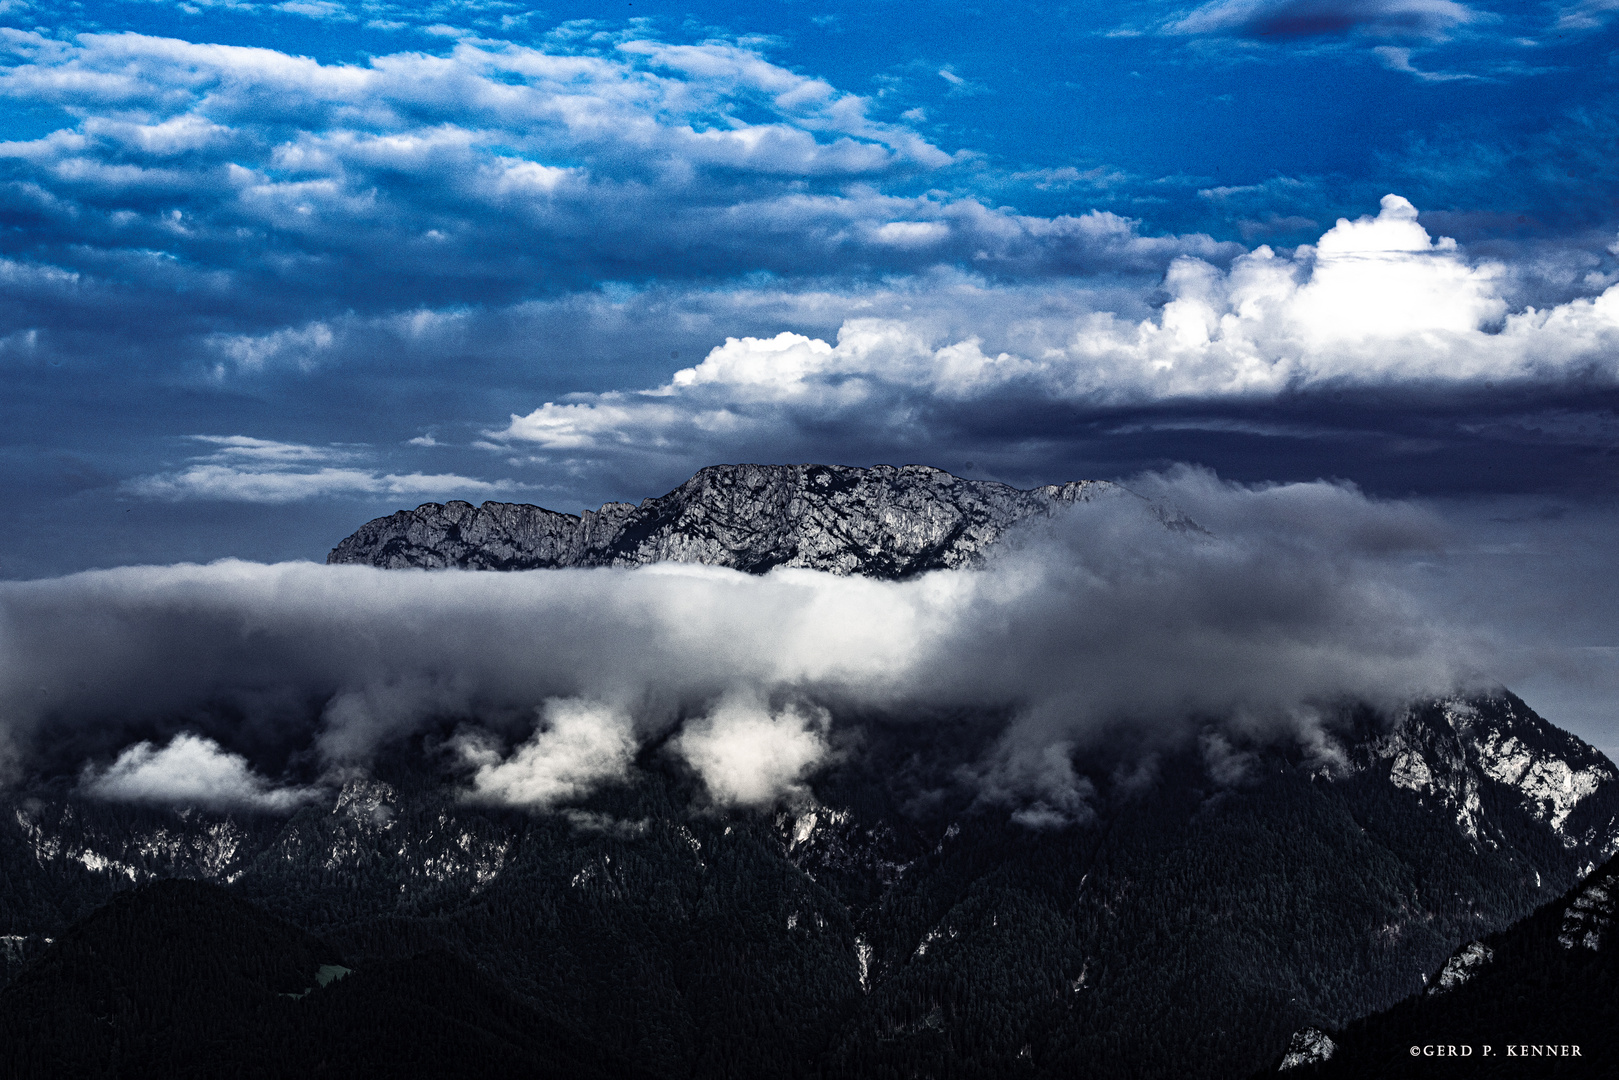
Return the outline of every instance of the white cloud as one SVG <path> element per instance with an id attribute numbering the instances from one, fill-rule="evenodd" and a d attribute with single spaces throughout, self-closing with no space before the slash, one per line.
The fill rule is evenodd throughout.
<path id="1" fill-rule="evenodd" d="M 1425 82 L 1444 82 L 1475 79 L 1480 76 L 1457 72 L 1436 72 L 1417 68 L 1412 61 L 1412 50 L 1404 47 L 1388 46 L 1378 46 L 1372 50 L 1386 68 L 1390 70 L 1410 74 Z"/>
<path id="2" fill-rule="evenodd" d="M 261 335 L 231 334 L 214 335 L 208 342 L 236 371 L 257 372 L 272 366 L 290 366 L 305 372 L 313 371 L 323 358 L 331 354 L 334 338 L 331 328 L 324 322 L 315 322 L 303 327 L 285 328 Z M 215 371 L 222 376 L 226 368 L 218 367 Z"/>
<path id="3" fill-rule="evenodd" d="M 506 428 L 488 435 L 498 443 L 605 452 L 622 447 L 687 448 L 712 460 L 725 460 L 729 444 L 788 425 L 862 416 L 869 426 L 901 432 L 924 407 L 936 414 L 991 399 L 1100 405 L 1173 399 L 1259 398 L 1320 384 L 1385 385 L 1619 377 L 1619 288 L 1545 309 L 1510 310 L 1501 293 L 1502 265 L 1469 260 L 1449 238 L 1432 239 L 1407 200 L 1389 194 L 1377 215 L 1339 221 L 1314 244 L 1284 256 L 1265 245 L 1234 260 L 1228 271 L 1192 256 L 1175 259 L 1162 282 L 1169 299 L 1156 316 L 1132 321 L 1104 311 L 1077 314 L 1059 337 L 1049 324 L 1035 348 L 989 352 L 978 337 L 941 342 L 930 323 L 878 318 L 847 319 L 833 342 L 795 333 L 729 339 L 661 387 L 643 391 L 577 395 L 512 418 Z"/>
<path id="4" fill-rule="evenodd" d="M 1608 23 L 1619 9 L 1619 0 L 1579 0 L 1579 2 L 1562 7 L 1557 12 L 1558 17 L 1553 28 L 1559 31 L 1584 31 L 1600 29 Z"/>
<path id="5" fill-rule="evenodd" d="M 1136 178 L 1118 169 L 1106 166 L 1099 166 L 1084 170 L 1071 166 L 1014 172 L 1007 178 L 1014 182 L 1032 184 L 1036 189 L 1045 191 L 1056 190 L 1063 191 L 1079 188 L 1102 190 L 1119 186 Z"/>
<path id="6" fill-rule="evenodd" d="M 397 474 L 339 464 L 360 458 L 363 452 L 351 447 L 322 447 L 278 442 L 243 436 L 194 436 L 198 440 L 218 449 L 179 470 L 133 478 L 120 485 L 120 491 L 136 497 L 166 501 L 213 500 L 278 504 L 314 498 L 349 495 L 440 496 L 485 496 L 514 493 L 523 487 L 509 479 L 491 482 L 450 474 Z"/>
<path id="7" fill-rule="evenodd" d="M 145 740 L 123 750 L 112 764 L 103 770 L 87 767 L 80 778 L 80 787 L 95 797 L 119 802 L 153 802 L 224 809 L 251 809 L 284 812 L 320 796 L 319 788 L 278 787 L 253 771 L 244 757 L 227 751 L 210 739 L 182 732 L 160 748 Z"/>
<path id="8" fill-rule="evenodd" d="M 1417 220 L 1417 209 L 1399 195 L 1384 196 L 1379 214 L 1352 222 L 1342 218 L 1316 245 L 1314 266 L 1309 281 L 1293 295 L 1288 317 L 1311 333 L 1322 348 L 1369 339 L 1419 341 L 1428 333 L 1469 335 L 1500 318 L 1507 307 L 1492 285 L 1501 268 L 1494 265 L 1471 266 L 1456 255 L 1455 241 L 1443 238 L 1435 243 Z"/>
<path id="9" fill-rule="evenodd" d="M 96 310 L 107 267 L 127 264 L 118 278 L 151 288 L 168 317 L 138 320 L 142 337 L 186 337 L 185 363 L 202 358 L 216 378 L 318 372 L 367 347 L 341 331 L 345 321 L 433 305 L 449 314 L 612 277 L 724 279 L 762 269 L 788 277 L 847 274 L 852 265 L 904 273 L 964 264 L 998 275 L 1157 273 L 1178 254 L 1227 259 L 1240 249 L 1202 236 L 1142 237 L 1133 221 L 1103 212 L 1043 219 L 937 191 L 914 196 L 888 194 L 883 185 L 951 167 L 959 161 L 905 125 L 874 120 L 868 99 L 782 67 L 740 43 L 676 46 L 645 40 L 538 48 L 481 38 L 460 40 L 444 56 L 405 51 L 359 64 L 326 64 L 268 49 L 203 44 L 132 34 L 84 34 L 63 42 L 15 30 L 0 36 L 0 96 L 24 106 L 66 108 L 78 121 L 38 139 L 0 143 L 43 248 L 64 252 L 91 281 L 40 280 L 63 303 Z M 221 317 L 220 296 L 253 297 Z"/>
<path id="10" fill-rule="evenodd" d="M 701 777 L 712 799 L 718 804 L 763 808 L 782 800 L 801 800 L 809 794 L 803 780 L 828 757 L 829 749 L 825 736 L 831 717 L 822 709 L 792 703 L 775 711 L 748 694 L 729 695 L 704 717 L 687 725 L 670 745 Z"/>
<path id="11" fill-rule="evenodd" d="M 147 147 L 169 144 L 164 125 L 245 149 L 245 142 L 224 137 L 263 121 L 264 94 L 278 95 L 277 112 L 304 132 L 270 147 L 274 165 L 304 172 L 304 177 L 279 181 L 250 167 L 243 177 L 259 192 L 299 193 L 313 205 L 342 192 L 343 186 L 311 187 L 308 174 L 316 170 L 335 180 L 342 167 L 423 168 L 437 154 L 442 165 L 464 166 L 466 152 L 490 143 L 529 151 L 566 146 L 619 167 L 717 164 L 801 175 L 881 172 L 901 163 L 937 168 L 952 159 L 905 128 L 869 119 L 866 100 L 767 62 L 758 52 L 722 43 L 678 47 L 651 41 L 626 41 L 606 55 L 559 53 L 497 41 L 462 41 L 445 57 L 406 52 L 377 58 L 366 65 L 323 64 L 265 49 L 192 43 L 132 34 L 78 36 L 71 44 L 47 47 L 30 35 L 13 36 L 9 46 L 29 61 L 0 73 L 0 89 L 14 97 L 69 101 L 92 116 L 91 133 Z M 776 116 L 757 124 L 738 123 L 728 110 L 737 98 L 763 106 Z M 483 169 L 462 176 L 464 194 L 488 197 Z M 508 156 L 508 167 L 538 168 L 553 178 L 580 173 Z M 116 125 L 96 118 L 97 108 L 129 110 Z M 95 153 L 95 143 L 81 139 L 72 145 L 80 153 Z M 38 143 L 9 144 L 12 153 L 32 153 Z M 419 126 L 407 118 L 414 112 L 432 118 Z M 460 168 L 440 178 L 455 185 Z"/>
<path id="12" fill-rule="evenodd" d="M 580 797 L 604 782 L 625 778 L 637 747 L 631 719 L 624 711 L 595 702 L 576 699 L 554 699 L 546 702 L 540 711 L 544 721 L 531 737 L 504 759 L 488 742 L 464 733 L 458 744 L 465 758 L 478 766 L 471 785 L 474 798 L 518 806 L 547 807 Z"/>
<path id="13" fill-rule="evenodd" d="M 327 461 L 337 458 L 353 457 L 352 453 L 334 448 L 293 444 L 238 435 L 234 436 L 195 436 L 196 441 L 219 447 L 218 454 L 235 459 L 281 464 Z"/>
<path id="14" fill-rule="evenodd" d="M 947 65 L 936 73 L 950 86 L 949 96 L 973 96 L 989 92 L 989 88 L 982 82 L 965 78 L 954 71 L 952 67 Z"/>
<path id="15" fill-rule="evenodd" d="M 329 0 L 285 0 L 285 2 L 273 5 L 275 10 L 305 16 L 315 20 L 344 22 L 355 21 L 357 17 L 343 5 Z"/>
<path id="16" fill-rule="evenodd" d="M 876 243 L 903 248 L 919 248 L 940 243 L 950 235 L 949 225 L 936 221 L 902 221 L 883 224 L 874 230 L 873 235 Z"/>

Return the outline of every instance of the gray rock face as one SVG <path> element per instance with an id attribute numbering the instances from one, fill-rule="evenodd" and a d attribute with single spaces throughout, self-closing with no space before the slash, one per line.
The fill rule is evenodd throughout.
<path id="1" fill-rule="evenodd" d="M 1469 943 L 1450 957 L 1426 991 L 1427 996 L 1448 992 L 1465 983 L 1494 958 L 1494 951 L 1480 940 Z"/>
<path id="2" fill-rule="evenodd" d="M 326 562 L 366 564 L 382 568 L 453 568 L 498 570 L 635 565 L 666 561 L 709 564 L 762 574 L 779 565 L 899 580 L 928 570 L 972 565 L 1014 525 L 1062 507 L 1103 497 L 1135 497 L 1107 481 L 1081 481 L 1023 490 L 999 483 L 967 480 L 924 466 L 862 468 L 816 465 L 722 465 L 707 467 L 669 494 L 639 504 L 611 503 L 578 517 L 523 504 L 487 502 L 477 508 L 466 502 L 430 503 L 367 523 L 333 549 Z M 1172 528 L 1190 525 L 1165 519 Z"/>
<path id="3" fill-rule="evenodd" d="M 1294 1033 L 1287 1052 L 1277 1071 L 1283 1071 L 1324 1062 L 1330 1060 L 1338 1047 L 1326 1033 L 1315 1027 L 1307 1027 Z"/>
<path id="4" fill-rule="evenodd" d="M 1546 834 L 1566 850 L 1591 851 L 1597 863 L 1619 851 L 1619 775 L 1606 757 L 1583 741 L 1545 722 L 1513 695 L 1500 692 L 1432 701 L 1412 709 L 1401 724 L 1387 734 L 1353 748 L 1350 755 L 1354 768 L 1384 770 L 1393 787 L 1407 791 L 1450 814 L 1473 846 L 1497 848 L 1512 842 L 1501 824 L 1508 819 Z"/>

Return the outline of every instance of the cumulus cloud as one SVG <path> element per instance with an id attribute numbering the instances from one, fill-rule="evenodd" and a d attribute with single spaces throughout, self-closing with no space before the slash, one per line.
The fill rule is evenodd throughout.
<path id="1" fill-rule="evenodd" d="M 496 445 L 607 453 L 622 447 L 679 448 L 713 460 L 726 460 L 732 446 L 765 432 L 855 419 L 892 433 L 966 416 L 991 404 L 1110 406 L 1181 400 L 1262 400 L 1316 386 L 1444 386 L 1589 380 L 1612 385 L 1619 373 L 1619 287 L 1544 309 L 1510 311 L 1501 291 L 1502 265 L 1467 258 L 1452 239 L 1430 237 L 1409 200 L 1389 194 L 1376 215 L 1340 220 L 1314 244 L 1284 255 L 1264 245 L 1223 269 L 1190 256 L 1175 259 L 1163 281 L 1168 300 L 1157 315 L 1133 321 L 1105 311 L 1077 314 L 1062 337 L 1049 336 L 1026 351 L 987 351 L 979 338 L 943 342 L 927 323 L 871 318 L 847 320 L 833 342 L 787 331 L 768 338 L 731 338 L 654 390 L 575 395 L 545 405 L 488 434 Z"/>
<path id="2" fill-rule="evenodd" d="M 247 809 L 277 812 L 288 811 L 321 795 L 316 787 L 276 786 L 252 770 L 245 757 L 227 751 L 210 739 L 182 732 L 160 748 L 145 740 L 127 748 L 104 770 L 87 765 L 80 778 L 80 788 L 95 797 L 112 801 L 193 805 L 216 809 Z"/>
<path id="3" fill-rule="evenodd" d="M 1347 487 L 1321 483 L 1247 489 L 1185 471 L 1139 481 L 1142 489 L 1179 504 L 1210 532 L 1172 532 L 1144 499 L 1123 498 L 1087 504 L 1011 546 L 987 571 L 934 573 L 902 584 L 790 570 L 757 577 L 701 566 L 510 573 L 380 571 L 365 567 L 242 563 L 122 569 L 0 585 L 0 715 L 12 773 L 80 767 L 60 755 L 102 754 L 195 732 L 320 770 L 363 766 L 379 748 L 433 729 L 459 730 L 476 797 L 533 806 L 558 806 L 625 775 L 634 752 L 656 741 L 697 772 L 715 803 L 753 806 L 801 797 L 828 756 L 836 725 L 873 714 L 912 724 L 965 709 L 1005 723 L 995 747 L 969 773 L 986 801 L 1030 811 L 1029 824 L 1081 817 L 1088 792 L 1073 761 L 1121 732 L 1146 749 L 1228 722 L 1254 737 L 1305 740 L 1337 703 L 1357 699 L 1392 708 L 1414 695 L 1448 691 L 1476 671 L 1483 647 L 1434 625 L 1420 596 L 1403 584 L 1406 562 L 1436 549 L 1438 526 L 1418 508 L 1369 500 Z M 138 775 L 166 752 L 145 749 L 108 775 Z"/>
<path id="4" fill-rule="evenodd" d="M 351 462 L 364 455 L 355 448 L 319 447 L 239 436 L 195 436 L 196 440 L 216 447 L 213 453 L 199 457 L 182 469 L 134 478 L 123 483 L 120 490 L 135 497 L 167 501 L 208 500 L 277 504 L 315 498 L 347 495 L 440 496 L 484 496 L 516 492 L 522 486 L 510 480 L 486 481 L 450 474 L 386 474 L 378 470 L 329 463 Z"/>

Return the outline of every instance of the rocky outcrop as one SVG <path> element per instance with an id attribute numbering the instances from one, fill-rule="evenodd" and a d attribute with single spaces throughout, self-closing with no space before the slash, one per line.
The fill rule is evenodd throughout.
<path id="1" fill-rule="evenodd" d="M 1449 958 L 1444 966 L 1425 991 L 1429 996 L 1450 991 L 1464 984 L 1494 957 L 1494 951 L 1480 940 L 1469 943 Z"/>
<path id="2" fill-rule="evenodd" d="M 1609 937 L 1619 911 L 1619 869 L 1610 865 L 1602 871 L 1590 873 L 1566 907 L 1557 940 L 1566 949 L 1575 949 L 1576 945 L 1596 952 Z"/>
<path id="3" fill-rule="evenodd" d="M 530 505 L 486 502 L 477 508 L 466 502 L 430 503 L 369 522 L 332 550 L 327 563 L 359 563 L 384 568 L 452 568 L 497 570 L 636 565 L 667 561 L 709 564 L 762 574 L 780 565 L 898 580 L 929 570 L 972 565 L 1013 526 L 1066 505 L 1107 497 L 1135 497 L 1106 481 L 1080 481 L 1025 490 L 994 482 L 966 480 L 937 469 L 920 466 L 862 468 L 816 465 L 722 465 L 705 468 L 672 492 L 638 504 L 612 503 L 578 517 Z M 1165 517 L 1171 527 L 1190 524 Z"/>
<path id="4" fill-rule="evenodd" d="M 1385 771 L 1390 784 L 1447 811 L 1473 846 L 1495 849 L 1513 845 L 1514 830 L 1543 831 L 1565 849 L 1588 852 L 1592 862 L 1583 872 L 1619 851 L 1619 775 L 1603 753 L 1545 721 L 1509 691 L 1501 691 L 1416 704 L 1393 730 L 1350 749 L 1355 768 Z"/>
<path id="5" fill-rule="evenodd" d="M 1298 1031 L 1292 1036 L 1288 1050 L 1277 1071 L 1282 1071 L 1325 1062 L 1331 1058 L 1336 1049 L 1334 1042 L 1326 1033 L 1315 1027 L 1308 1027 Z"/>

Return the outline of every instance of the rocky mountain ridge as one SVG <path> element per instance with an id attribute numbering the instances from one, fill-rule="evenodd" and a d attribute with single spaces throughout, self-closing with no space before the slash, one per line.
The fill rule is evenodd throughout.
<path id="1" fill-rule="evenodd" d="M 1543 721 L 1511 694 L 1499 693 L 1471 698 L 1453 697 L 1414 708 L 1401 725 L 1352 747 L 1350 769 L 1375 769 L 1394 786 L 1454 817 L 1456 827 L 1473 845 L 1498 850 L 1515 842 L 1500 831 L 1506 812 L 1541 825 L 1565 849 L 1590 851 L 1584 874 L 1619 850 L 1619 818 L 1609 800 L 1590 796 L 1619 789 L 1619 773 L 1603 754 L 1576 737 Z"/>
<path id="2" fill-rule="evenodd" d="M 497 570 L 639 565 L 667 561 L 701 563 L 761 574 L 779 565 L 897 580 L 929 570 L 972 565 L 1013 526 L 1066 506 L 1106 497 L 1135 497 L 1108 481 L 1079 481 L 1024 490 L 999 483 L 964 479 L 935 468 L 914 465 L 862 467 L 803 465 L 719 465 L 705 468 L 670 493 L 638 504 L 610 503 L 577 517 L 526 504 L 486 502 L 477 508 L 466 502 L 430 503 L 369 522 L 337 545 L 326 562 L 390 568 L 451 568 Z M 1169 514 L 1167 524 L 1188 525 Z"/>

